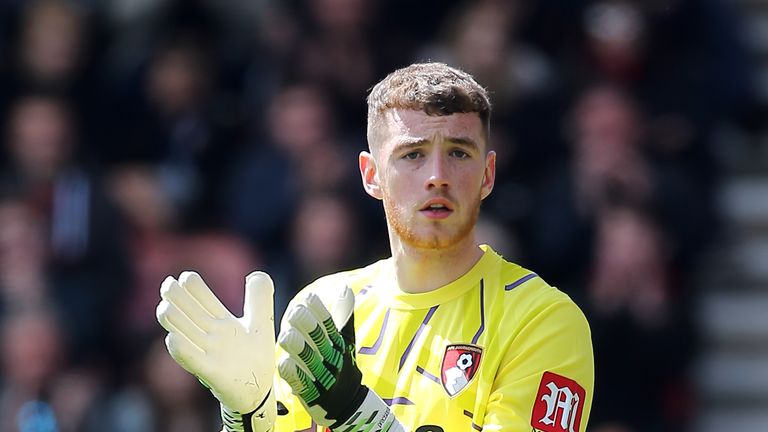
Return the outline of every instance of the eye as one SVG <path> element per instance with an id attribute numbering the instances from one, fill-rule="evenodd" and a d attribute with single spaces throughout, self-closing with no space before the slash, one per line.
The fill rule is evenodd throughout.
<path id="1" fill-rule="evenodd" d="M 423 157 L 422 156 L 421 152 L 417 151 L 411 151 L 413 152 L 406 153 L 403 157 L 403 159 L 411 160 L 415 160 L 421 157 Z"/>
<path id="2" fill-rule="evenodd" d="M 462 150 L 457 149 L 450 151 L 449 155 L 456 158 L 461 159 L 465 159 L 470 157 L 470 155 L 466 152 Z"/>

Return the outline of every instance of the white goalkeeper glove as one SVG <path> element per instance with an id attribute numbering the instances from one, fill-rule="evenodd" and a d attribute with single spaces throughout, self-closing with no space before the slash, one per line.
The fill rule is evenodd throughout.
<path id="1" fill-rule="evenodd" d="M 406 430 L 379 396 L 362 383 L 362 373 L 355 363 L 354 294 L 345 286 L 333 310 L 330 314 L 318 296 L 313 293 L 308 294 L 303 300 L 297 301 L 287 312 L 277 341 L 287 354 L 278 361 L 278 373 L 291 386 L 293 394 L 297 396 L 315 422 L 319 425 L 336 430 L 371 430 L 385 432 L 400 432 Z"/>
<path id="2" fill-rule="evenodd" d="M 254 272 L 246 277 L 245 288 L 244 314 L 242 318 L 235 318 L 222 304 L 196 272 L 183 272 L 177 280 L 170 276 L 162 283 L 160 293 L 162 299 L 156 311 L 158 321 L 168 332 L 165 341 L 170 355 L 186 370 L 197 377 L 213 394 L 221 404 L 224 427 L 227 432 L 241 431 L 258 432 L 271 431 L 274 426 L 277 408 L 272 388 L 275 365 L 275 343 L 273 303 L 274 287 L 271 278 L 264 272 Z"/>

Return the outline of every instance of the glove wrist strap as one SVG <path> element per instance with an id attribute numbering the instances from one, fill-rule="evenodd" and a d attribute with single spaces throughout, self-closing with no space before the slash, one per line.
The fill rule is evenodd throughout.
<path id="1" fill-rule="evenodd" d="M 268 432 L 273 430 L 277 414 L 277 408 L 274 394 L 271 389 L 256 409 L 248 413 L 244 414 L 235 411 L 221 404 L 221 416 L 225 432 Z"/>
<path id="2" fill-rule="evenodd" d="M 366 388 L 367 393 L 362 403 L 348 419 L 340 425 L 332 429 L 335 431 L 360 430 L 368 430 L 386 432 L 408 432 L 408 430 L 399 422 L 390 408 L 376 393 Z"/>

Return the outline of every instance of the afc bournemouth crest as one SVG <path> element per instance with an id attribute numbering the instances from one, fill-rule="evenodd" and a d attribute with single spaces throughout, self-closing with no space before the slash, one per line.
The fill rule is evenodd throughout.
<path id="1" fill-rule="evenodd" d="M 441 367 L 441 381 L 444 388 L 449 395 L 453 397 L 467 387 L 474 377 L 479 367 L 482 354 L 482 348 L 473 345 L 455 344 L 446 347 Z"/>

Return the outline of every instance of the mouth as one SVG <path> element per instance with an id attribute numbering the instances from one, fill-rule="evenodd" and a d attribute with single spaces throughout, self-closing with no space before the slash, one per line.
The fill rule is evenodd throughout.
<path id="1" fill-rule="evenodd" d="M 420 208 L 420 212 L 428 217 L 432 219 L 441 219 L 446 217 L 450 215 L 454 210 L 452 204 L 448 200 L 444 199 L 433 199 L 428 201 Z"/>

